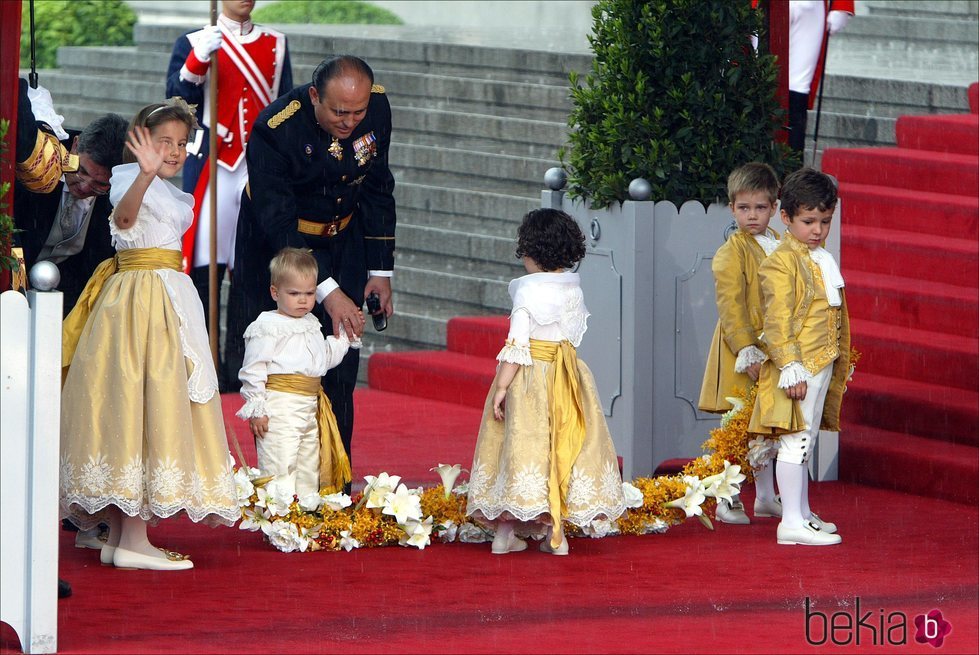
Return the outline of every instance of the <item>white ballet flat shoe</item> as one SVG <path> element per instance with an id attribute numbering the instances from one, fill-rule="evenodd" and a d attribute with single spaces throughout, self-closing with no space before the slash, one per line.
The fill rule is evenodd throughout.
<path id="1" fill-rule="evenodd" d="M 808 521 L 798 528 L 789 528 L 780 523 L 777 529 L 777 543 L 784 545 L 807 545 L 814 546 L 833 545 L 840 544 L 842 540 L 840 536 L 836 534 L 829 534 L 821 530 L 818 525 L 813 522 Z"/>
<path id="2" fill-rule="evenodd" d="M 822 531 L 828 534 L 835 534 L 837 531 L 837 526 L 833 523 L 824 521 L 814 513 L 811 513 L 811 517 L 808 520 L 819 526 Z"/>
<path id="3" fill-rule="evenodd" d="M 102 548 L 100 554 L 100 561 L 103 566 L 113 566 L 113 559 L 116 548 L 115 546 L 110 546 L 106 544 Z"/>
<path id="4" fill-rule="evenodd" d="M 716 512 L 715 516 L 719 522 L 728 524 L 743 525 L 751 524 L 745 512 L 743 503 L 739 500 L 732 503 L 720 498 L 717 503 Z"/>
<path id="5" fill-rule="evenodd" d="M 754 504 L 754 516 L 757 518 L 781 518 L 782 514 L 782 508 L 779 495 L 772 501 L 761 501 L 756 498 Z"/>
<path id="6" fill-rule="evenodd" d="M 499 543 L 495 537 L 492 546 L 492 554 L 505 554 L 522 551 L 527 548 L 527 542 L 519 538 L 514 533 L 510 532 L 505 543 L 500 542 Z"/>
<path id="7" fill-rule="evenodd" d="M 568 555 L 569 551 L 568 541 L 566 536 L 563 537 L 561 543 L 558 548 L 554 549 L 550 543 L 550 537 L 548 536 L 540 543 L 540 550 L 543 552 L 555 555 Z"/>
<path id="8" fill-rule="evenodd" d="M 181 554 L 161 549 L 166 557 L 158 557 L 151 555 L 147 555 L 118 547 L 115 547 L 112 562 L 116 568 L 125 569 L 153 570 L 166 571 L 185 570 L 193 568 L 193 562 Z"/>

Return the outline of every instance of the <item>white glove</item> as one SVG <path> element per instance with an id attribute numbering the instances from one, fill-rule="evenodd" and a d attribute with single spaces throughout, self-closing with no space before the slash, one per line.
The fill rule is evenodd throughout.
<path id="1" fill-rule="evenodd" d="M 830 35 L 834 35 L 842 31 L 848 23 L 852 15 L 845 11 L 835 10 L 829 12 L 827 16 L 827 29 Z"/>
<path id="2" fill-rule="evenodd" d="M 193 51 L 198 60 L 202 62 L 207 62 L 211 59 L 211 54 L 220 49 L 222 42 L 222 34 L 219 27 L 215 25 L 205 27 L 197 42 L 194 46 Z"/>

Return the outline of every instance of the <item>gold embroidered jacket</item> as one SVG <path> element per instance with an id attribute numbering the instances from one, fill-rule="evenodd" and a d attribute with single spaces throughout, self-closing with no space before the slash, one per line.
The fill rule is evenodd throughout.
<path id="1" fill-rule="evenodd" d="M 806 428 L 796 401 L 791 400 L 778 385 L 780 369 L 794 361 L 801 363 L 813 375 L 832 362 L 833 371 L 822 414 L 820 429 L 838 431 L 842 396 L 849 371 L 850 329 L 844 290 L 840 289 L 842 300 L 840 307 L 835 308 L 828 305 L 820 269 L 810 256 L 808 246 L 786 232 L 778 249 L 763 262 L 758 271 L 764 304 L 764 337 L 770 359 L 763 365 L 759 378 L 757 399 L 749 427 L 750 432 L 770 435 L 796 432 Z"/>
<path id="2" fill-rule="evenodd" d="M 762 294 L 757 271 L 766 257 L 765 252 L 752 235 L 739 229 L 717 250 L 712 261 L 712 267 L 715 283 L 716 301 L 719 317 L 710 346 L 699 402 L 699 409 L 710 412 L 725 412 L 733 408 L 726 398 L 736 386 L 745 390 L 752 382 L 745 373 L 734 372 L 738 352 L 751 344 L 765 352 L 765 345 L 759 338 L 764 328 Z M 777 238 L 777 233 L 770 230 L 770 236 Z"/>

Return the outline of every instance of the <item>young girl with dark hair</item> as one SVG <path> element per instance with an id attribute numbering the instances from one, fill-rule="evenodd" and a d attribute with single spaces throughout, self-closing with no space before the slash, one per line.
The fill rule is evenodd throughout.
<path id="1" fill-rule="evenodd" d="M 101 563 L 127 569 L 180 570 L 192 568 L 194 563 L 183 555 L 154 547 L 148 540 L 146 524 L 183 512 L 193 521 L 230 525 L 240 518 L 213 362 L 204 325 L 203 308 L 190 278 L 181 271 L 181 237 L 193 219 L 193 197 L 167 183 L 184 165 L 189 131 L 197 126 L 194 115 L 185 101 L 177 98 L 143 108 L 134 119 L 126 146 L 128 163 L 113 168 L 110 196 L 115 208 L 109 219 L 116 256 L 100 264 L 64 325 L 64 365 L 66 369 L 62 406 L 60 495 L 63 515 L 84 530 L 102 521 L 110 526 L 108 543 L 101 550 Z"/>
<path id="2" fill-rule="evenodd" d="M 549 527 L 540 550 L 562 556 L 569 552 L 562 521 L 584 527 L 597 518 L 615 519 L 626 510 L 617 458 L 590 370 L 575 354 L 586 329 L 587 312 L 576 272 L 567 271 L 585 256 L 584 235 L 569 214 L 553 209 L 540 209 L 527 213 L 518 232 L 517 253 L 529 274 L 511 281 L 509 289 L 513 304 L 508 338 L 497 359 L 501 362 L 486 402 L 472 467 L 468 500 L 469 513 L 496 524 L 492 552 L 499 555 L 524 550 L 528 544 L 513 533 L 517 522 L 543 523 Z M 537 532 L 533 526 L 520 526 L 521 532 Z"/>

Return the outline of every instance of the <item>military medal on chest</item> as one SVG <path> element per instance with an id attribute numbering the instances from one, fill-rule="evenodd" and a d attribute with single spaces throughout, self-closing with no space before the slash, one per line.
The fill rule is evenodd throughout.
<path id="1" fill-rule="evenodd" d="M 337 160 L 342 162 L 343 156 L 343 149 L 339 141 L 336 137 L 332 137 L 331 145 L 328 148 L 328 152 Z"/>
<path id="2" fill-rule="evenodd" d="M 376 153 L 376 138 L 372 130 L 354 141 L 353 146 L 355 158 L 359 166 L 365 166 Z"/>

